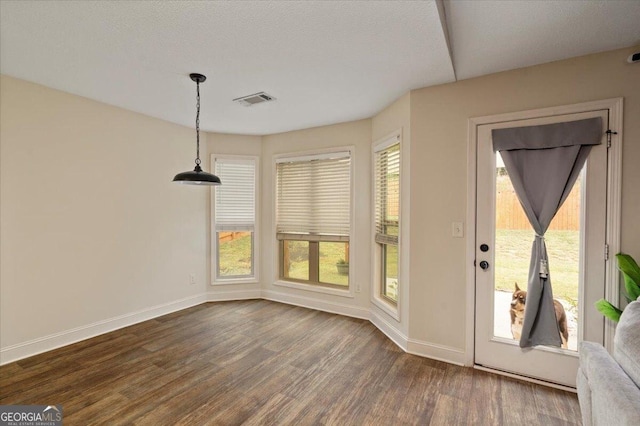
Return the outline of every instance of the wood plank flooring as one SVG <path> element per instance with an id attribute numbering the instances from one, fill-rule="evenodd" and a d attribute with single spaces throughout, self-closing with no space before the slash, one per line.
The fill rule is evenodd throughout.
<path id="1" fill-rule="evenodd" d="M 204 304 L 0 367 L 0 404 L 62 404 L 65 425 L 120 424 L 151 425 L 484 425 L 567 425 L 580 424 L 579 406 L 575 394 L 406 354 L 367 321 L 261 300 Z"/>

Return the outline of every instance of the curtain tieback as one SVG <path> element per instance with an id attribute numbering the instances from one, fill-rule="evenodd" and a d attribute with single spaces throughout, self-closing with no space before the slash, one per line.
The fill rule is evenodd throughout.
<path id="1" fill-rule="evenodd" d="M 548 260 L 545 258 L 541 258 L 540 261 L 539 274 L 540 278 L 547 279 L 549 271 L 548 270 Z M 542 239 L 544 242 L 544 234 L 541 234 L 535 233 L 536 237 Z"/>
<path id="2" fill-rule="evenodd" d="M 548 263 L 547 259 L 540 259 L 540 265 L 539 274 L 540 278 L 547 279 L 549 271 L 548 270 Z"/>

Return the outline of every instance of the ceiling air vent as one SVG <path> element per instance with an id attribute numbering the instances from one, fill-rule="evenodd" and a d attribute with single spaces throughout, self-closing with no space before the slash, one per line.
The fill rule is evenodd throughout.
<path id="1" fill-rule="evenodd" d="M 261 103 L 275 100 L 275 98 L 268 94 L 264 92 L 261 92 L 250 95 L 237 98 L 232 100 L 246 106 L 250 106 Z"/>

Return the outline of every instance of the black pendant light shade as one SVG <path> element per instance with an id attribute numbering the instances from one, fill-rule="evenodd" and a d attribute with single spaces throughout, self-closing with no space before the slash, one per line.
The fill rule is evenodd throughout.
<path id="1" fill-rule="evenodd" d="M 183 172 L 178 174 L 174 177 L 173 182 L 184 184 L 203 185 L 220 185 L 221 183 L 220 179 L 216 176 L 210 173 L 205 172 L 201 169 L 200 165 L 196 165 L 195 169 L 192 171 Z"/>
<path id="2" fill-rule="evenodd" d="M 196 123 L 197 145 L 197 153 L 194 170 L 180 173 L 174 177 L 173 182 L 184 184 L 199 185 L 220 185 L 221 183 L 220 179 L 214 175 L 203 171 L 200 165 L 201 161 L 199 157 L 199 126 L 200 104 L 199 84 L 205 81 L 206 77 L 201 74 L 193 73 L 189 76 L 197 84 L 197 110 Z"/>

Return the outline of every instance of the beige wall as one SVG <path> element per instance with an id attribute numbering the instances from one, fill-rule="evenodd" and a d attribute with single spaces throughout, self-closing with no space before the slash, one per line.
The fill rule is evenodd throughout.
<path id="1" fill-rule="evenodd" d="M 0 78 L 1 239 L 1 314 L 0 336 L 2 349 L 36 339 L 155 307 L 203 295 L 207 278 L 207 219 L 208 191 L 200 187 L 171 184 L 175 174 L 192 168 L 195 154 L 194 130 L 9 77 Z M 196 273 L 197 285 L 189 285 L 189 273 Z M 205 146 L 203 158 L 208 157 Z"/>
<path id="2" fill-rule="evenodd" d="M 366 317 L 371 308 L 371 143 L 400 128 L 409 154 L 403 158 L 403 167 L 410 177 L 403 190 L 409 190 L 409 208 L 402 212 L 403 226 L 410 227 L 410 248 L 402 261 L 409 271 L 408 288 L 401 296 L 401 322 L 386 321 L 416 345 L 415 352 L 447 358 L 446 349 L 465 350 L 466 281 L 465 240 L 451 238 L 451 222 L 465 220 L 467 209 L 467 124 L 469 118 L 623 96 L 624 103 L 622 250 L 640 258 L 640 167 L 640 67 L 624 62 L 635 47 L 517 70 L 409 92 L 371 119 L 266 136 L 207 134 L 202 156 L 204 164 L 210 165 L 208 152 L 260 156 L 260 285 L 210 287 L 210 189 L 170 184 L 172 176 L 193 166 L 194 130 L 5 76 L 0 79 L 0 174 L 0 342 L 2 349 L 117 317 L 137 319 L 132 315 L 159 306 L 196 302 L 207 292 L 211 299 L 225 298 L 219 294 L 261 294 L 274 299 Z M 315 293 L 273 285 L 276 277 L 273 155 L 349 145 L 355 145 L 355 233 L 350 261 L 361 290 L 351 298 Z M 196 273 L 198 284 L 188 285 L 188 273 Z"/>
<path id="3" fill-rule="evenodd" d="M 470 117 L 481 116 L 619 97 L 624 97 L 624 128 L 622 202 L 622 250 L 640 258 L 640 189 L 640 168 L 636 166 L 640 161 L 640 65 L 628 64 L 624 61 L 637 47 L 566 60 L 413 91 L 411 95 L 411 179 L 412 183 L 411 198 L 411 274 L 410 338 L 460 349 L 465 349 L 465 316 L 468 311 L 465 301 L 465 285 L 466 263 L 465 240 L 451 238 L 451 222 L 465 220 L 467 189 L 467 124 Z"/>
<path id="4" fill-rule="evenodd" d="M 207 143 L 211 154 L 243 155 L 250 156 L 260 156 L 262 153 L 262 136 L 248 135 L 222 134 L 220 133 L 207 133 Z"/>
<path id="5" fill-rule="evenodd" d="M 268 297 L 276 293 L 278 299 L 361 316 L 369 311 L 370 256 L 370 231 L 371 217 L 370 213 L 371 133 L 371 119 L 357 121 L 278 134 L 263 136 L 262 181 L 262 227 L 263 231 L 261 280 L 263 289 Z M 351 241 L 350 254 L 350 268 L 354 268 L 354 279 L 360 283 L 361 290 L 351 298 L 312 292 L 274 285 L 277 274 L 276 264 L 277 256 L 274 221 L 275 199 L 274 155 L 302 152 L 351 145 L 355 147 L 355 153 L 352 159 L 354 165 L 355 183 L 355 223 L 355 238 Z"/>

